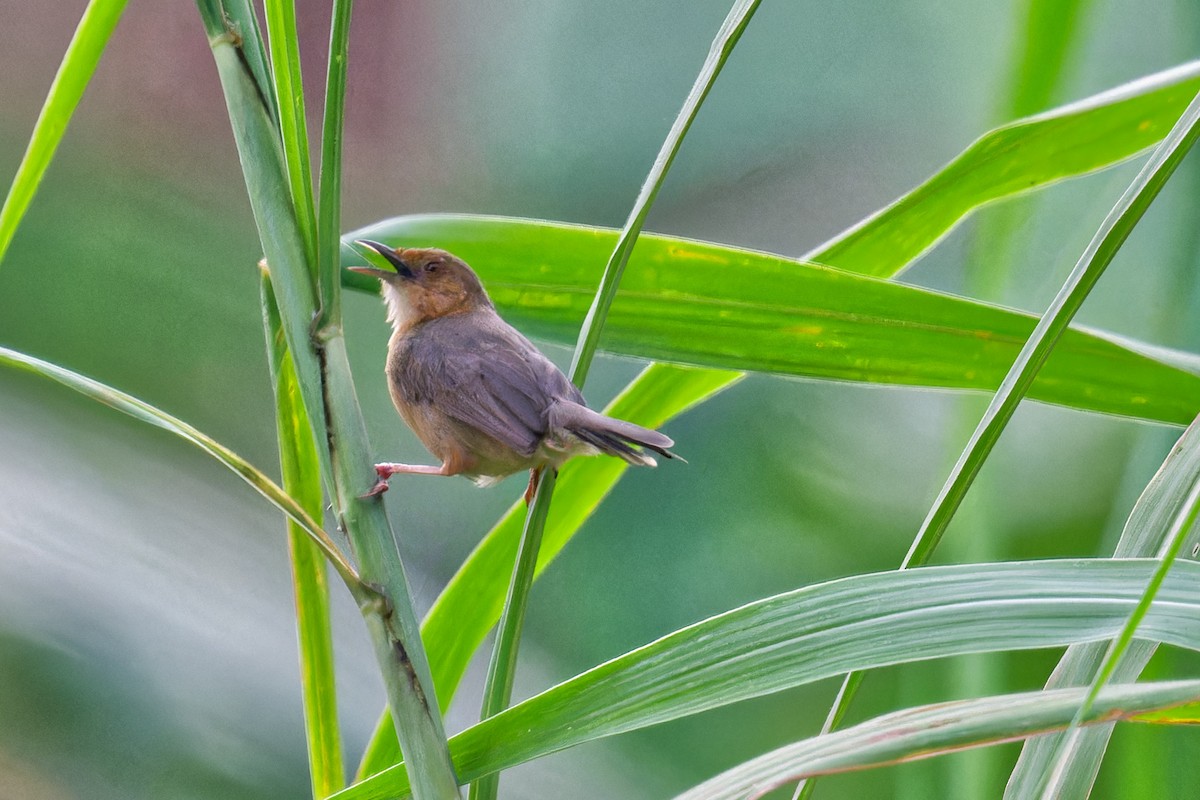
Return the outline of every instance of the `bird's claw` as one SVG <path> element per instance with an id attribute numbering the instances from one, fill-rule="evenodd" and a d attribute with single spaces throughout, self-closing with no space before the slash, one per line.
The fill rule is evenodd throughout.
<path id="1" fill-rule="evenodd" d="M 367 499 L 376 497 L 386 492 L 389 488 L 389 484 L 385 477 L 381 474 L 380 478 L 373 487 L 361 496 L 362 499 Z"/>

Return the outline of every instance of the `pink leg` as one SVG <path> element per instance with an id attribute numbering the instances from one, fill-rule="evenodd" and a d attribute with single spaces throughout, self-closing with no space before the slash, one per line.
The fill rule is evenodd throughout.
<path id="1" fill-rule="evenodd" d="M 363 495 L 364 498 L 376 496 L 388 490 L 388 479 L 394 474 L 415 474 L 445 476 L 457 475 L 446 463 L 439 466 L 427 465 L 414 465 L 384 462 L 374 466 L 379 479 L 371 489 Z"/>

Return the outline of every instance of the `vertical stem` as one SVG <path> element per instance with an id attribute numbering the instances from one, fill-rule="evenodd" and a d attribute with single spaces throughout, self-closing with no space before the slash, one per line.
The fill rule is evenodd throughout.
<path id="1" fill-rule="evenodd" d="M 336 687 L 326 568 L 322 553 L 294 522 L 288 521 L 288 534 L 295 598 L 303 703 L 312 788 L 315 800 L 326 797 L 345 787 L 345 771 L 337 712 Z M 299 396 L 294 366 L 282 333 L 277 304 L 268 277 L 264 273 L 261 288 L 269 365 L 275 387 L 277 431 L 284 489 L 316 520 L 322 516 L 323 495 L 319 475 L 319 465 L 309 423 Z"/>

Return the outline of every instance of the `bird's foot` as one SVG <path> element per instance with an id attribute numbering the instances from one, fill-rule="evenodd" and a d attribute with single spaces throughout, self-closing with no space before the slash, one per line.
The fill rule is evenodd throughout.
<path id="1" fill-rule="evenodd" d="M 389 490 L 389 484 L 386 478 L 380 477 L 370 490 L 359 496 L 363 499 L 367 499 L 378 496 Z"/>

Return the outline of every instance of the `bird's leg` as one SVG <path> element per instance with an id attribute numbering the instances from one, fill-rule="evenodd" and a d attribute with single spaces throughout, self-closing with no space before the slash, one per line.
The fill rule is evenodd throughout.
<path id="1" fill-rule="evenodd" d="M 394 474 L 413 474 L 447 476 L 455 475 L 458 471 L 453 469 L 449 464 L 445 463 L 439 466 L 429 465 L 414 465 L 387 462 L 373 465 L 378 477 L 378 482 L 362 497 L 366 498 L 376 496 L 388 490 L 388 479 Z"/>
<path id="2" fill-rule="evenodd" d="M 529 483 L 524 495 L 524 500 L 527 507 L 530 506 L 536 493 L 543 467 L 540 466 L 531 470 Z"/>

